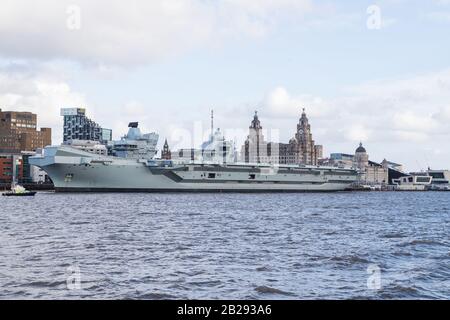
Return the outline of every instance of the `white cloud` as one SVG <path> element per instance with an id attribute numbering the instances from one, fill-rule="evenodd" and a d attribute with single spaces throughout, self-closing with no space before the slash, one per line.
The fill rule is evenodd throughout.
<path id="1" fill-rule="evenodd" d="M 355 143 L 368 140 L 371 133 L 371 130 L 367 128 L 367 127 L 360 124 L 352 124 L 347 128 L 343 128 L 343 132 L 345 133 L 345 137 L 350 141 L 354 142 Z"/>
<path id="2" fill-rule="evenodd" d="M 381 26 L 383 29 L 388 28 L 394 25 L 398 22 L 397 19 L 393 18 L 383 18 L 381 23 L 383 24 Z"/>
<path id="3" fill-rule="evenodd" d="M 448 144 L 450 133 L 450 70 L 392 80 L 383 80 L 352 87 L 345 88 L 340 95 L 333 98 L 324 98 L 306 94 L 293 94 L 281 85 L 267 93 L 257 108 L 264 128 L 268 130 L 274 129 L 279 130 L 281 141 L 286 141 L 293 136 L 302 108 L 305 107 L 312 126 L 313 134 L 316 143 L 324 145 L 326 152 L 353 152 L 359 141 L 363 141 L 373 160 L 380 161 L 384 158 L 403 163 L 411 169 L 415 169 L 418 162 L 423 160 L 435 167 L 450 167 L 447 163 L 450 153 L 444 146 Z M 84 95 L 72 89 L 62 74 L 57 76 L 52 69 L 42 68 L 34 72 L 26 71 L 36 69 L 18 65 L 0 68 L 0 107 L 4 109 L 30 111 L 38 114 L 39 127 L 53 127 L 53 136 L 55 144 L 61 142 L 62 120 L 58 113 L 61 106 L 88 106 L 89 116 L 106 127 L 111 126 L 117 136 L 126 132 L 127 121 L 140 120 L 143 131 L 157 130 L 161 135 L 161 140 L 165 137 L 171 138 L 171 132 L 184 126 L 188 133 L 193 130 L 193 124 L 198 119 L 200 110 L 186 114 L 181 118 L 172 116 L 174 112 L 158 116 L 157 122 L 146 107 L 138 101 L 133 100 L 104 112 L 88 102 Z M 239 142 L 245 135 L 256 104 L 248 104 L 238 111 L 234 110 L 232 115 L 227 114 L 227 110 L 218 111 L 216 116 L 222 118 L 215 123 L 226 132 L 234 128 L 243 134 L 227 137 L 232 139 L 236 136 Z M 205 133 L 208 129 L 208 116 L 205 112 Z"/>
<path id="4" fill-rule="evenodd" d="M 423 14 L 422 16 L 427 20 L 440 23 L 449 23 L 450 21 L 450 11 L 448 10 L 450 5 L 450 0 L 435 0 L 433 1 L 436 6 L 437 6 L 436 10 Z"/>
<path id="5" fill-rule="evenodd" d="M 441 6 L 445 6 L 450 5 L 450 0 L 434 0 L 435 3 Z"/>
<path id="6" fill-rule="evenodd" d="M 434 154 L 439 150 L 439 159 L 432 159 L 447 168 L 446 156 L 442 154 L 442 145 L 448 144 L 450 134 L 450 70 L 391 80 L 377 81 L 358 86 L 346 87 L 340 96 L 328 99 L 301 94 L 293 95 L 282 87 L 278 87 L 267 94 L 262 103 L 263 108 L 261 114 L 271 114 L 270 127 L 281 128 L 283 140 L 289 138 L 294 129 L 302 107 L 306 107 L 316 142 L 324 145 L 329 152 L 351 152 L 357 142 L 362 141 L 371 146 L 375 153 L 371 155 L 381 161 L 384 157 L 403 162 L 411 167 L 415 167 L 417 158 L 423 155 Z M 268 122 L 262 124 L 268 126 Z M 449 157 L 450 152 L 446 151 Z"/>
<path id="7" fill-rule="evenodd" d="M 450 12 L 440 11 L 435 11 L 427 14 L 425 16 L 427 19 L 435 22 L 444 23 L 449 23 L 450 21 Z"/>
<path id="8" fill-rule="evenodd" d="M 284 117 L 300 116 L 303 108 L 307 108 L 308 113 L 313 116 L 320 116 L 329 113 L 330 111 L 329 105 L 325 104 L 322 98 L 305 94 L 293 96 L 289 93 L 286 88 L 279 86 L 267 94 L 262 104 L 270 115 L 275 117 L 279 116 Z"/>
<path id="9" fill-rule="evenodd" d="M 129 122 L 139 122 L 139 127 L 142 133 L 147 133 L 153 131 L 148 125 L 157 125 L 151 121 L 154 119 L 150 119 L 149 112 L 142 103 L 138 101 L 133 100 L 128 102 L 123 106 L 121 106 L 120 111 L 120 117 L 116 117 L 116 116 L 111 119 L 107 115 L 103 115 L 101 119 L 109 120 L 109 123 L 112 123 L 113 138 L 117 139 L 125 134 L 128 126 Z M 108 125 L 102 124 L 106 126 Z"/>
<path id="10" fill-rule="evenodd" d="M 161 0 L 143 1 L 137 0 L 121 1 L 101 0 L 95 1 L 79 0 L 74 3 L 80 8 L 80 28 L 70 29 L 66 25 L 73 26 L 74 11 L 66 11 L 73 2 L 66 0 L 61 1 L 43 0 L 33 4 L 25 0 L 2 2 L 0 13 L 0 53 L 5 57 L 40 59 L 60 58 L 100 65 L 129 65 L 150 62 L 163 57 L 177 55 L 193 48 L 219 45 L 228 38 L 263 37 L 279 23 L 290 18 L 297 19 L 312 9 L 310 0 L 229 0 L 214 1 L 196 0 Z"/>
<path id="11" fill-rule="evenodd" d="M 425 135 L 433 132 L 435 128 L 439 128 L 440 124 L 438 120 L 434 119 L 430 116 L 425 116 L 412 112 L 408 110 L 402 110 L 395 113 L 393 117 L 393 127 L 402 130 L 407 130 L 415 132 L 420 132 Z"/>
<path id="12" fill-rule="evenodd" d="M 85 98 L 82 94 L 73 91 L 67 83 L 63 79 L 56 77 L 52 74 L 41 71 L 39 75 L 25 71 L 20 68 L 17 70 L 5 68 L 0 69 L 0 108 L 5 111 L 28 111 L 38 114 L 38 125 L 41 127 L 52 127 L 53 142 L 58 143 L 62 141 L 62 119 L 59 115 L 59 111 L 61 107 L 69 106 L 87 106 Z"/>

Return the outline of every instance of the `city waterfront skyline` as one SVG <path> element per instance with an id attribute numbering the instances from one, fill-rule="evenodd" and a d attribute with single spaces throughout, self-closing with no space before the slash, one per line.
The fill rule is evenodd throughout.
<path id="1" fill-rule="evenodd" d="M 305 300 L 450 300 L 449 284 L 450 141 L 450 0 L 136 0 L 120 1 L 98 0 L 13 0 L 0 4 L 0 237 L 2 260 L 0 264 L 0 300 L 146 300 L 155 313 L 180 318 L 278 318 L 283 312 L 297 317 Z M 172 300 L 168 305 L 155 300 Z M 288 305 L 283 300 L 298 300 Z"/>
<path id="2" fill-rule="evenodd" d="M 448 29 L 449 3 L 442 1 L 392 1 L 335 3 L 327 1 L 286 0 L 281 2 L 261 1 L 220 1 L 215 4 L 198 1 L 155 1 L 150 4 L 137 3 L 110 5 L 106 2 L 97 6 L 83 0 L 77 3 L 43 1 L 39 10 L 32 10 L 24 1 L 22 6 L 6 5 L 2 6 L 0 33 L 4 35 L 0 55 L 0 106 L 5 110 L 30 111 L 40 115 L 40 126 L 53 128 L 53 142 L 62 141 L 61 119 L 58 110 L 63 107 L 87 107 L 90 117 L 114 131 L 114 140 L 125 134 L 128 121 L 139 121 L 145 132 L 156 131 L 173 145 L 173 133 L 180 129 L 192 131 L 195 123 L 201 121 L 206 133 L 208 126 L 208 112 L 213 107 L 216 111 L 216 122 L 222 129 L 248 127 L 248 114 L 258 109 L 267 129 L 279 129 L 281 141 L 288 141 L 293 133 L 287 129 L 296 121 L 301 107 L 305 106 L 315 129 L 315 139 L 325 146 L 325 154 L 337 152 L 351 153 L 362 140 L 377 160 L 394 159 L 412 170 L 449 167 L 450 151 L 444 146 L 450 135 L 447 123 L 450 115 L 450 67 L 448 60 L 450 45 L 444 40 Z M 52 39 L 47 46 L 32 46 L 43 39 Z M 105 13 L 104 19 L 96 19 L 100 6 Z M 15 38 L 22 36 L 31 41 L 16 42 Z M 114 30 L 104 36 L 97 30 Z M 31 39 L 29 28 L 38 30 Z M 133 5 L 141 9 L 134 17 Z"/>
<path id="3" fill-rule="evenodd" d="M 192 133 L 184 129 L 176 133 L 178 137 L 183 136 L 183 142 L 188 141 L 189 148 L 175 148 L 175 158 L 187 160 L 191 158 L 202 161 L 221 161 L 212 154 L 206 158 L 201 155 L 210 148 L 220 148 L 222 143 L 226 146 L 227 162 L 244 162 L 268 164 L 294 164 L 356 167 L 360 167 L 352 152 L 331 152 L 326 154 L 323 152 L 324 146 L 315 144 L 312 135 L 312 131 L 306 113 L 306 108 L 301 108 L 301 114 L 295 135 L 288 143 L 283 143 L 280 139 L 280 133 L 278 129 L 263 129 L 257 112 L 255 110 L 248 137 L 245 128 L 234 128 L 222 130 L 214 127 L 214 111 L 211 110 L 210 127 L 204 130 L 200 122 L 194 123 Z M 69 144 L 89 149 L 93 147 L 101 149 L 94 152 L 107 153 L 106 145 L 113 141 L 111 129 L 105 129 L 93 119 L 88 118 L 86 108 L 61 108 L 60 113 L 63 118 L 63 126 L 64 138 L 62 142 L 57 142 L 50 145 Z M 406 172 L 410 169 L 397 162 L 387 161 L 385 157 L 377 162 L 372 160 L 380 155 L 371 158 L 371 164 L 381 168 L 390 166 L 401 172 Z M 164 159 L 170 159 L 169 155 L 173 145 L 169 147 L 168 138 L 163 137 L 164 144 L 157 140 L 157 145 L 163 145 L 157 151 L 156 157 Z M 42 143 L 32 148 L 17 149 L 14 154 L 33 152 L 47 145 Z M 32 115 L 34 119 L 33 131 L 38 128 L 36 119 L 38 115 L 25 111 L 21 112 L 13 111 L 6 111 L 12 114 Z M 420 169 L 421 173 L 435 168 L 429 167 Z M 350 161 L 341 161 L 342 157 L 352 157 Z M 138 121 L 129 123 L 128 127 L 138 125 Z M 356 153 L 361 148 L 365 151 L 360 140 Z M 234 135 L 234 140 L 228 139 L 227 133 Z M 243 142 L 237 145 L 237 134 Z M 45 128 L 41 130 L 48 130 L 51 134 L 52 128 Z M 388 181 L 384 179 L 375 179 L 375 181 Z M 220 145 L 212 146 L 206 146 L 211 143 Z M 124 134 L 120 134 L 120 139 L 125 138 Z M 151 135 L 160 136 L 155 131 Z M 13 138 L 19 141 L 20 136 Z M 269 140 L 265 140 L 264 136 L 268 136 Z M 386 166 L 382 163 L 389 163 Z M 181 144 L 175 144 L 176 147 Z"/>

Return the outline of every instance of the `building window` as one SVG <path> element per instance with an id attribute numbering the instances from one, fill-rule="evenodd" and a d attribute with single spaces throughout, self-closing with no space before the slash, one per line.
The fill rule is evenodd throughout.
<path id="1" fill-rule="evenodd" d="M 208 173 L 208 178 L 212 179 L 216 178 L 216 174 L 214 173 Z"/>

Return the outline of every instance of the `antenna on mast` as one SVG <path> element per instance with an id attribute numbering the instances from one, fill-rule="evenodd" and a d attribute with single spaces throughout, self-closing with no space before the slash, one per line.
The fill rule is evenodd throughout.
<path id="1" fill-rule="evenodd" d="M 212 137 L 214 133 L 213 129 L 214 131 L 214 117 L 213 108 L 211 111 L 211 135 Z"/>
<path id="2" fill-rule="evenodd" d="M 422 165 L 418 162 L 420 161 L 416 159 L 416 163 L 418 166 L 421 172 L 422 170 L 423 172 L 423 168 Z"/>
<path id="3" fill-rule="evenodd" d="M 429 168 L 430 168 L 430 163 L 428 158 L 426 154 L 424 152 L 424 156 L 426 167 Z"/>

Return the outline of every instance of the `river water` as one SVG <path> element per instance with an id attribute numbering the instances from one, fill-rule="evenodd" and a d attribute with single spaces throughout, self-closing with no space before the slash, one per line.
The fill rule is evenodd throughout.
<path id="1" fill-rule="evenodd" d="M 81 298 L 104 299 L 450 299 L 450 193 L 356 192 L 352 193 L 258 194 L 57 194 L 40 192 L 33 198 L 0 197 L 0 299 L 76 299 Z"/>

